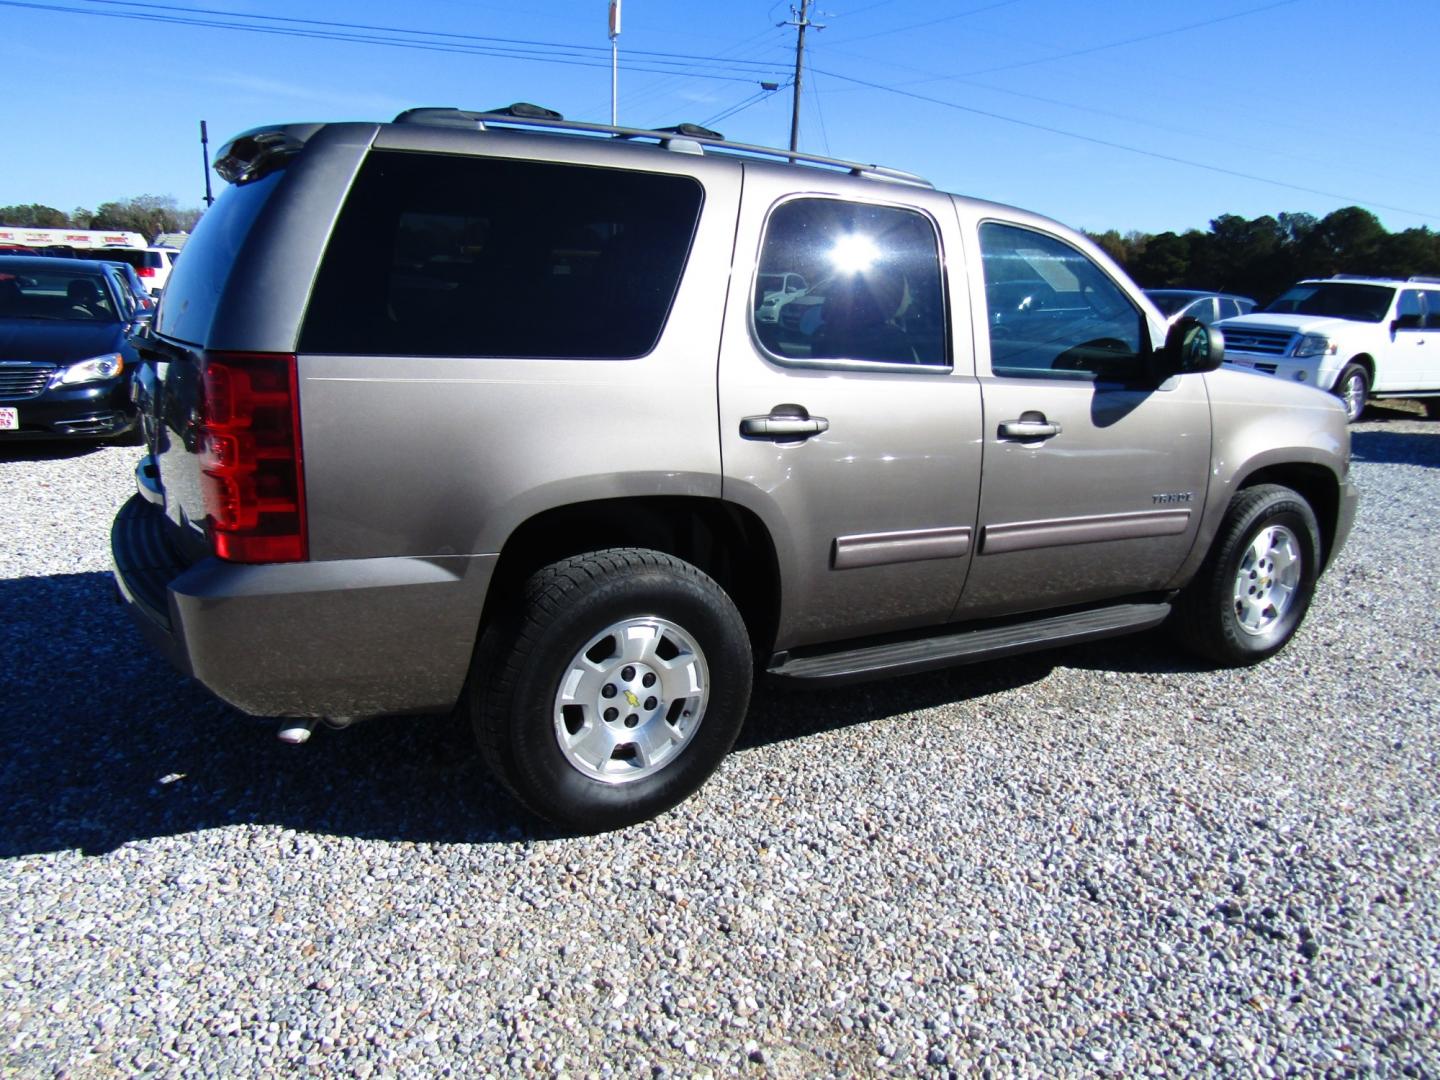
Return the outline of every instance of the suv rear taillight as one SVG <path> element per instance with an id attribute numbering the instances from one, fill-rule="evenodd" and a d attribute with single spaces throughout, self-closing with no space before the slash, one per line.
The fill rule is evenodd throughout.
<path id="1" fill-rule="evenodd" d="M 152 266 L 144 265 L 135 268 L 138 277 L 147 278 L 156 277 L 156 268 Z"/>
<path id="2" fill-rule="evenodd" d="M 200 455 L 207 530 L 215 554 L 222 559 L 246 563 L 304 561 L 308 554 L 296 363 L 294 355 L 213 352 L 205 353 Z"/>

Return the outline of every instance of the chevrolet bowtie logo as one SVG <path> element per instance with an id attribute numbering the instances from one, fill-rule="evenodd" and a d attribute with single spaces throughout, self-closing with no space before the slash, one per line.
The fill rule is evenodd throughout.
<path id="1" fill-rule="evenodd" d="M 627 689 L 624 693 L 625 698 L 631 707 L 639 707 L 640 701 L 633 691 Z"/>

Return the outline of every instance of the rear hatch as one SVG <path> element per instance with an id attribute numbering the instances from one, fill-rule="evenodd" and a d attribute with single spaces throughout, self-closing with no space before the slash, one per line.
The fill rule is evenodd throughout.
<path id="1" fill-rule="evenodd" d="M 306 558 L 298 384 L 294 350 L 311 280 L 335 213 L 376 126 L 361 125 L 293 125 L 245 133 L 225 146 L 215 169 L 232 182 L 201 219 L 171 275 L 153 326 L 135 342 L 146 363 L 136 389 L 149 452 L 136 475 L 143 495 L 164 510 L 171 545 L 186 564 L 212 553 L 244 562 L 289 561 Z M 300 153 L 313 136 L 319 154 Z"/>

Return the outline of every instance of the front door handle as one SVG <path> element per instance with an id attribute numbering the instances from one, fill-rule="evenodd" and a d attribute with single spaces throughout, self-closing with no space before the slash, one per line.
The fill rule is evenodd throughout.
<path id="1" fill-rule="evenodd" d="M 1062 429 L 1060 422 L 1047 420 L 1043 413 L 1035 411 L 1025 411 L 1019 419 L 1002 422 L 999 429 L 1001 439 L 1013 439 L 1023 441 L 1033 441 L 1052 437 L 1061 433 Z"/>
<path id="2" fill-rule="evenodd" d="M 812 417 L 803 406 L 792 404 L 782 404 L 773 407 L 768 415 L 744 417 L 740 423 L 740 434 L 748 438 L 784 440 L 802 440 L 829 430 L 828 419 L 821 417 Z"/>

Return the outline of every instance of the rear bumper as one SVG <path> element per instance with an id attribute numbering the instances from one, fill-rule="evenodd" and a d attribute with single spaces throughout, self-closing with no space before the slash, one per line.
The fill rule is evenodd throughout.
<path id="1" fill-rule="evenodd" d="M 176 666 L 228 702 L 253 715 L 358 717 L 390 713 L 446 711 L 456 703 L 468 671 L 486 591 L 497 556 L 359 559 L 285 564 L 239 565 L 209 557 L 184 567 L 166 539 L 166 520 L 161 509 L 136 495 L 124 506 L 113 524 L 111 541 L 114 576 L 124 600 L 147 638 Z"/>

